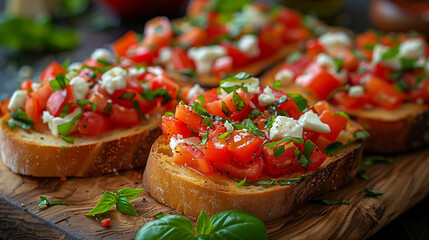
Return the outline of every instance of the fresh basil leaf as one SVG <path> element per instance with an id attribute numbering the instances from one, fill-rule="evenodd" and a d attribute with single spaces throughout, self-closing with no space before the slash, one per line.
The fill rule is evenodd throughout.
<path id="1" fill-rule="evenodd" d="M 24 112 L 22 108 L 20 106 L 17 111 L 13 112 L 10 113 L 10 114 L 12 118 L 7 121 L 9 122 L 7 122 L 10 128 L 13 129 L 17 126 L 25 130 L 35 129 L 34 128 L 34 120 L 28 117 L 28 115 Z"/>
<path id="2" fill-rule="evenodd" d="M 247 118 L 249 118 L 253 120 L 254 119 L 260 115 L 261 113 L 261 111 L 257 108 L 253 109 L 248 115 Z"/>
<path id="3" fill-rule="evenodd" d="M 302 55 L 301 52 L 297 51 L 298 52 L 295 52 L 291 54 L 287 57 L 286 61 L 290 63 L 294 63 L 300 59 Z"/>
<path id="4" fill-rule="evenodd" d="M 334 58 L 333 60 L 336 71 L 336 72 L 340 72 L 341 69 L 343 65 L 344 60 L 340 58 Z"/>
<path id="5" fill-rule="evenodd" d="M 192 144 L 195 145 L 205 145 L 207 143 L 208 139 L 209 129 L 207 129 L 207 131 L 201 136 L 202 140 L 201 142 L 197 144 Z"/>
<path id="6" fill-rule="evenodd" d="M 63 135 L 58 135 L 66 142 L 72 144 L 74 144 L 74 139 L 72 137 L 68 137 Z"/>
<path id="7" fill-rule="evenodd" d="M 212 224 L 211 223 L 210 218 L 207 213 L 206 213 L 203 211 L 202 210 L 197 220 L 196 227 L 197 232 L 199 236 L 207 235 L 211 233 L 213 228 Z"/>
<path id="8" fill-rule="evenodd" d="M 238 188 L 241 187 L 245 182 L 246 184 L 246 175 L 244 179 L 243 179 L 239 182 L 238 182 L 236 187 Z"/>
<path id="9" fill-rule="evenodd" d="M 323 200 L 319 200 L 326 205 L 339 205 L 343 204 L 348 205 L 350 203 L 349 200 L 345 199 L 339 200 L 325 200 L 321 199 Z"/>
<path id="10" fill-rule="evenodd" d="M 283 186 L 284 185 L 294 185 L 302 181 L 308 174 L 307 174 L 305 175 L 304 175 L 300 177 L 292 178 L 288 179 L 284 179 L 278 180 L 279 184 Z"/>
<path id="11" fill-rule="evenodd" d="M 298 107 L 299 113 L 303 111 L 308 106 L 308 102 L 307 101 L 301 94 L 291 93 L 292 94 L 288 94 L 288 98 L 289 97 L 295 102 Z"/>
<path id="12" fill-rule="evenodd" d="M 323 149 L 323 153 L 328 154 L 333 154 L 344 147 L 344 146 L 345 145 L 340 142 L 336 142 L 332 143 L 326 146 L 324 150 Z"/>
<path id="13" fill-rule="evenodd" d="M 194 228 L 189 220 L 183 217 L 174 215 L 167 215 L 157 220 L 151 221 L 146 224 L 139 230 L 135 239 L 138 240 L 164 240 L 175 239 L 192 240 L 196 240 L 195 232 Z"/>
<path id="14" fill-rule="evenodd" d="M 239 86 L 232 86 L 228 87 L 221 87 L 221 88 L 225 93 L 229 94 L 236 90 L 240 88 Z M 219 93 L 218 95 L 220 95 Z"/>
<path id="15" fill-rule="evenodd" d="M 133 106 L 137 113 L 140 119 L 146 119 L 146 118 L 142 112 L 141 111 L 139 107 L 139 102 L 137 100 L 133 100 L 132 102 Z"/>
<path id="16" fill-rule="evenodd" d="M 237 74 L 232 77 L 239 80 L 245 80 L 250 78 L 253 77 L 252 74 L 244 72 L 241 72 Z M 230 2 L 229 0 L 228 2 Z"/>
<path id="17" fill-rule="evenodd" d="M 70 57 L 67 57 L 63 62 L 61 65 L 64 69 L 67 69 L 70 65 L 71 62 Z"/>
<path id="18" fill-rule="evenodd" d="M 117 195 L 122 195 L 128 199 L 128 201 L 130 201 L 138 197 L 142 191 L 144 189 L 142 188 L 134 189 L 129 187 L 127 188 L 121 189 L 117 191 L 116 192 Z"/>
<path id="19" fill-rule="evenodd" d="M 232 113 L 229 109 L 224 101 L 222 101 L 222 111 L 226 116 L 230 116 Z"/>
<path id="20" fill-rule="evenodd" d="M 341 112 L 337 112 L 332 115 L 339 115 L 345 117 L 345 118 L 350 119 L 349 115 L 344 112 L 345 111 L 339 111 Z"/>
<path id="21" fill-rule="evenodd" d="M 64 124 L 58 125 L 58 132 L 60 136 L 62 136 L 67 137 L 67 136 L 77 121 L 81 118 L 82 114 L 83 113 L 79 113 L 79 114 L 75 116 L 72 120 Z"/>
<path id="22" fill-rule="evenodd" d="M 134 208 L 129 201 L 124 195 L 120 194 L 118 194 L 118 199 L 116 203 L 116 206 L 118 211 L 125 214 L 134 216 L 138 216 L 138 215 Z"/>
<path id="23" fill-rule="evenodd" d="M 311 158 L 312 153 L 316 146 L 311 140 L 307 140 L 304 144 L 304 146 L 302 154 L 299 159 L 299 162 L 300 166 L 306 169 L 307 169 L 308 165 L 312 163 Z"/>
<path id="24" fill-rule="evenodd" d="M 371 157 L 367 157 L 363 163 L 364 166 L 372 166 L 376 164 L 383 163 L 393 164 L 395 160 L 391 157 L 379 156 L 369 156 Z"/>
<path id="25" fill-rule="evenodd" d="M 362 179 L 366 181 L 369 181 L 370 179 L 369 175 L 366 173 L 365 169 L 361 168 L 359 168 L 358 171 L 358 176 Z"/>
<path id="26" fill-rule="evenodd" d="M 339 87 L 331 91 L 326 98 L 326 100 L 331 100 L 334 96 L 335 94 L 339 92 L 348 90 L 350 88 L 347 86 L 343 86 Z"/>
<path id="27" fill-rule="evenodd" d="M 97 62 L 104 66 L 108 66 L 112 65 L 112 63 L 103 59 L 96 59 Z"/>
<path id="28" fill-rule="evenodd" d="M 276 158 L 280 157 L 281 155 L 285 153 L 285 147 L 283 146 L 276 146 L 278 147 L 274 147 L 273 151 Z"/>
<path id="29" fill-rule="evenodd" d="M 49 202 L 45 196 L 39 196 L 41 200 L 38 205 L 38 209 L 41 210 L 43 210 L 51 206 L 58 205 L 69 205 L 66 203 L 61 201 L 57 201 Z"/>
<path id="30" fill-rule="evenodd" d="M 193 105 L 192 109 L 196 112 L 196 114 L 200 116 L 200 117 L 209 116 L 210 116 L 210 114 L 200 103 L 196 102 L 194 102 Z"/>
<path id="31" fill-rule="evenodd" d="M 246 119 L 241 122 L 241 125 L 245 127 L 249 130 L 250 130 L 251 133 L 257 136 L 263 137 L 263 135 L 260 129 L 249 119 Z"/>
<path id="32" fill-rule="evenodd" d="M 113 114 L 113 110 L 112 105 L 109 101 L 104 108 L 103 111 L 103 115 L 107 116 L 108 117 Z"/>
<path id="33" fill-rule="evenodd" d="M 299 148 L 295 148 L 295 150 L 293 152 L 293 156 L 299 159 L 301 156 L 301 150 Z"/>
<path id="34" fill-rule="evenodd" d="M 279 80 L 277 80 L 273 82 L 273 86 L 272 87 L 277 90 L 281 88 L 283 85 L 281 81 Z"/>
<path id="35" fill-rule="evenodd" d="M 96 103 L 92 102 L 88 100 L 79 100 L 78 102 L 77 100 L 77 104 L 82 107 L 85 105 L 89 104 L 90 105 L 93 112 L 97 111 L 96 110 L 96 105 L 97 107 Z"/>
<path id="36" fill-rule="evenodd" d="M 267 239 L 267 231 L 264 223 L 253 215 L 247 212 L 239 210 L 230 210 L 218 213 L 212 216 L 210 220 L 213 226 L 212 232 L 208 236 L 212 239 L 258 239 L 262 240 Z"/>
<path id="37" fill-rule="evenodd" d="M 69 84 L 69 80 L 66 78 L 64 74 L 60 74 L 55 77 L 55 80 L 53 80 L 49 82 L 53 91 L 55 92 L 65 87 Z"/>
<path id="38" fill-rule="evenodd" d="M 118 98 L 118 99 L 129 100 L 133 100 L 136 95 L 135 93 L 127 92 L 123 92 Z"/>
<path id="39" fill-rule="evenodd" d="M 260 180 L 256 182 L 248 182 L 249 184 L 262 185 L 276 185 L 276 183 L 275 179 L 271 179 L 273 180 Z"/>
<path id="40" fill-rule="evenodd" d="M 156 214 L 152 217 L 158 218 L 156 219 L 159 219 L 166 216 L 170 216 L 170 214 L 167 214 L 165 213 L 160 212 Z"/>
<path id="41" fill-rule="evenodd" d="M 367 196 L 380 196 L 384 194 L 383 192 L 380 192 L 380 190 L 370 189 L 365 189 L 365 192 Z"/>
<path id="42" fill-rule="evenodd" d="M 103 213 L 109 210 L 115 205 L 117 201 L 117 197 L 114 193 L 107 191 L 105 191 L 105 192 L 94 208 L 89 212 L 86 214 L 84 215 L 94 215 Z"/>
<path id="43" fill-rule="evenodd" d="M 405 71 L 411 70 L 414 69 L 415 61 L 416 63 L 417 59 L 409 58 L 400 58 L 401 64 L 402 66 L 402 70 Z"/>
<path id="44" fill-rule="evenodd" d="M 190 68 L 187 68 L 180 71 L 177 71 L 177 73 L 186 77 L 193 79 L 197 78 L 197 74 L 195 70 Z"/>
<path id="45" fill-rule="evenodd" d="M 201 95 L 196 98 L 199 99 L 201 103 L 201 105 L 205 105 L 205 102 L 204 95 Z"/>
<path id="46" fill-rule="evenodd" d="M 235 90 L 233 93 L 233 102 L 235 109 L 239 112 L 243 110 L 246 106 L 246 104 L 245 103 L 237 93 Z"/>
<path id="47" fill-rule="evenodd" d="M 66 103 L 63 107 L 60 112 L 60 117 L 63 118 L 70 113 L 69 112 L 69 111 L 71 103 Z"/>
<path id="48" fill-rule="evenodd" d="M 275 119 L 274 115 L 270 115 L 267 122 L 266 121 L 267 128 L 268 130 L 272 128 L 273 122 L 274 124 Z"/>
<path id="49" fill-rule="evenodd" d="M 370 135 L 367 131 L 363 130 L 358 130 L 354 132 L 353 135 L 355 139 L 362 139 L 369 138 L 370 136 Z"/>
<path id="50" fill-rule="evenodd" d="M 251 161 L 253 161 L 254 157 L 255 159 L 256 154 L 260 148 L 264 146 L 268 140 L 266 138 L 256 150 L 252 156 Z"/>
<path id="51" fill-rule="evenodd" d="M 224 133 L 223 133 L 216 138 L 221 139 L 222 139 L 228 136 L 232 133 L 232 131 L 228 131 Z"/>
<path id="52" fill-rule="evenodd" d="M 398 55 L 399 51 L 399 45 L 396 45 L 396 46 L 388 50 L 381 55 L 381 59 L 384 60 L 392 59 L 393 58 Z"/>
<path id="53" fill-rule="evenodd" d="M 214 128 L 214 126 L 209 117 L 205 117 L 202 122 L 202 124 L 211 127 L 209 128 Z"/>

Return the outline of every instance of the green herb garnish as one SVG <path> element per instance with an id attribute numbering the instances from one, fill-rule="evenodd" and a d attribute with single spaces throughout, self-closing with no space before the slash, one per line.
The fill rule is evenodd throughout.
<path id="1" fill-rule="evenodd" d="M 137 216 L 138 215 L 134 208 L 129 201 L 134 199 L 141 193 L 143 189 L 141 188 L 139 189 L 125 188 L 119 190 L 114 193 L 110 192 L 111 191 L 106 191 L 93 209 L 85 215 L 95 215 L 103 213 L 109 210 L 116 204 L 117 210 L 122 213 L 130 215 Z"/>

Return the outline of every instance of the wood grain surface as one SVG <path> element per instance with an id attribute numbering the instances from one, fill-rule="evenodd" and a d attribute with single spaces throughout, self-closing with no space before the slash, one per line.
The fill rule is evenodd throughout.
<path id="1" fill-rule="evenodd" d="M 10 172 L 0 161 L 0 238 L 9 239 L 128 239 L 133 239 L 140 228 L 158 212 L 179 213 L 157 202 L 145 191 L 136 199 L 131 201 L 138 213 L 138 217 L 121 214 L 114 208 L 106 213 L 93 217 L 84 216 L 97 202 L 105 190 L 114 191 L 126 187 L 138 188 L 142 187 L 140 170 L 122 172 L 118 174 L 92 178 L 73 178 L 63 181 L 56 178 L 34 178 L 17 175 Z M 266 223 L 269 239 L 364 239 L 371 235 L 429 194 L 429 150 L 416 152 L 397 156 L 394 164 L 379 164 L 366 169 L 371 181 L 356 179 L 349 185 L 320 197 L 325 200 L 350 199 L 350 205 L 335 205 L 327 206 L 315 201 L 308 203 L 291 215 L 275 220 Z M 68 202 L 69 206 L 53 206 L 43 211 L 37 210 L 40 195 L 47 196 L 49 201 L 61 201 Z M 386 194 L 379 197 L 367 197 L 364 192 L 365 188 L 377 189 Z M 101 220 L 109 217 L 113 220 L 110 228 L 102 228 Z"/>

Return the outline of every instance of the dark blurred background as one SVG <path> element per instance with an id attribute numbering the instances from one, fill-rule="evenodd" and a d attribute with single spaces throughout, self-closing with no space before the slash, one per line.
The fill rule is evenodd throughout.
<path id="1" fill-rule="evenodd" d="M 53 59 L 61 63 L 67 59 L 73 62 L 78 62 L 88 58 L 94 49 L 101 47 L 106 47 L 131 29 L 142 34 L 145 21 L 156 15 L 166 15 L 173 18 L 181 16 L 184 12 L 187 0 L 158 0 L 154 1 L 128 0 L 117 1 L 111 0 L 92 1 L 88 0 L 61 0 L 64 6 L 54 9 L 51 17 L 46 16 L 38 16 L 37 23 L 50 25 L 46 30 L 49 38 L 54 38 L 49 35 L 56 31 L 56 27 L 65 27 L 73 32 L 66 32 L 68 37 L 64 41 L 64 45 L 59 47 L 65 49 L 70 48 L 72 49 L 56 51 L 49 50 L 51 46 L 44 46 L 46 51 L 21 51 L 15 50 L 10 47 L 0 46 L 0 101 L 9 97 L 14 90 L 19 87 L 21 81 L 26 78 L 37 80 L 39 74 Z M 370 0 L 328 0 L 324 1 L 318 0 L 282 0 L 283 3 L 321 15 L 328 24 L 346 27 L 356 32 L 361 32 L 371 28 L 378 27 L 400 26 L 396 24 L 388 24 L 382 21 L 371 22 L 369 16 Z M 402 215 L 371 237 L 370 240 L 389 239 L 429 239 L 429 198 L 427 198 Z M 37 9 L 37 4 L 44 0 L 32 0 L 28 1 L 14 0 L 9 1 L 0 0 L 0 11 L 16 11 L 11 9 L 10 2 L 25 2 L 31 5 L 26 8 Z M 10 32 L 0 29 L 0 39 L 11 37 Z M 325 11 L 318 12 L 321 8 L 320 3 L 324 4 Z M 5 18 L 0 18 L 0 26 L 4 25 Z M 391 0 L 395 2 L 405 3 L 409 1 Z M 374 15 L 379 16 L 385 13 L 375 12 Z M 417 4 L 416 12 L 422 12 Z M 427 0 L 418 2 L 429 4 Z M 388 12 L 393 10 L 387 7 Z M 21 48 L 27 43 L 23 42 Z M 21 6 L 11 6 L 17 8 Z M 15 30 L 13 25 L 11 30 Z"/>

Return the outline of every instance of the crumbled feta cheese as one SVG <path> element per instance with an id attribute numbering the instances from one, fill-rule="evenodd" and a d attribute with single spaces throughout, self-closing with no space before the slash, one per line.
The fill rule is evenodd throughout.
<path id="1" fill-rule="evenodd" d="M 77 70 L 73 70 L 69 72 L 64 76 L 68 79 L 71 79 L 77 76 L 78 76 L 78 74 Z"/>
<path id="2" fill-rule="evenodd" d="M 185 139 L 183 139 L 183 136 L 179 134 L 178 133 L 176 137 L 171 137 L 170 142 L 170 147 L 173 153 L 174 153 L 174 150 L 179 143 L 184 143 L 185 141 Z"/>
<path id="3" fill-rule="evenodd" d="M 224 125 L 227 131 L 233 131 L 234 129 L 233 125 L 227 120 L 226 120 Z"/>
<path id="4" fill-rule="evenodd" d="M 256 6 L 252 5 L 248 4 L 250 5 L 246 5 L 243 7 L 242 16 L 246 21 L 249 25 L 253 26 L 258 29 L 261 29 L 269 20 L 267 16 L 258 8 Z"/>
<path id="5" fill-rule="evenodd" d="M 193 59 L 196 65 L 196 71 L 198 74 L 202 74 L 209 75 L 211 72 L 212 66 L 215 60 L 218 58 L 225 56 L 227 53 L 224 47 L 217 45 L 212 45 L 214 46 L 196 47 L 192 48 L 188 50 L 188 56 L 192 59 Z"/>
<path id="6" fill-rule="evenodd" d="M 132 67 L 127 69 L 128 71 L 128 77 L 131 78 L 135 78 L 141 75 L 146 72 L 145 68 L 141 67 L 141 68 Z"/>
<path id="7" fill-rule="evenodd" d="M 44 123 L 47 123 L 49 128 L 54 136 L 58 136 L 59 134 L 58 130 L 58 126 L 63 124 L 68 123 L 73 120 L 73 118 L 80 114 L 81 113 L 81 109 L 80 108 L 76 108 L 73 112 L 67 115 L 63 118 L 59 117 L 55 117 L 51 115 L 48 111 L 43 111 L 42 119 Z M 78 121 L 77 120 L 69 133 L 76 131 Z"/>
<path id="8" fill-rule="evenodd" d="M 220 87 L 228 87 L 237 86 L 246 87 L 248 92 L 251 93 L 259 93 L 259 79 L 254 77 L 249 77 L 251 78 L 239 80 L 237 79 L 233 79 L 223 82 L 221 82 Z"/>
<path id="9" fill-rule="evenodd" d="M 278 140 L 282 139 L 286 137 L 297 138 L 302 138 L 303 129 L 301 125 L 295 120 L 293 118 L 282 116 L 277 116 L 272 126 L 272 127 L 269 131 L 269 136 L 270 140 Z"/>
<path id="10" fill-rule="evenodd" d="M 268 85 L 264 90 L 262 94 L 260 94 L 258 98 L 259 104 L 259 105 L 264 107 L 273 104 L 275 101 L 275 97 L 273 93 L 271 88 Z"/>
<path id="11" fill-rule="evenodd" d="M 164 64 L 171 61 L 172 53 L 172 48 L 170 47 L 164 47 L 159 50 L 159 57 L 158 59 L 161 64 Z"/>
<path id="12" fill-rule="evenodd" d="M 73 62 L 75 63 L 71 63 L 67 68 L 68 73 L 69 72 L 74 70 L 78 70 L 82 67 L 82 63 L 78 62 Z"/>
<path id="13" fill-rule="evenodd" d="M 27 99 L 27 91 L 25 90 L 16 90 L 11 97 L 8 105 L 8 109 L 12 110 L 16 110 L 21 107 L 24 107 Z"/>
<path id="14" fill-rule="evenodd" d="M 239 40 L 237 44 L 238 47 L 240 51 L 244 52 L 247 56 L 251 57 L 255 57 L 259 56 L 260 52 L 258 45 L 258 38 L 254 35 L 246 34 L 248 35 L 243 35 Z"/>
<path id="15" fill-rule="evenodd" d="M 31 85 L 32 90 L 35 91 L 41 87 L 41 83 L 33 82 Z"/>
<path id="16" fill-rule="evenodd" d="M 383 60 L 382 58 L 383 54 L 389 50 L 389 48 L 385 46 L 377 44 L 374 48 L 373 50 L 372 61 L 372 65 L 374 65 L 381 61 L 386 65 L 391 67 L 395 69 L 400 69 L 401 67 L 401 63 L 397 55 L 391 58 Z"/>
<path id="17" fill-rule="evenodd" d="M 281 69 L 275 76 L 275 80 L 281 82 L 283 86 L 287 86 L 293 84 L 294 74 L 291 70 L 287 69 Z"/>
<path id="18" fill-rule="evenodd" d="M 352 44 L 352 42 L 348 35 L 344 32 L 329 32 L 322 35 L 318 38 L 319 42 L 323 45 L 323 47 L 329 51 L 340 48 L 350 47 Z"/>
<path id="19" fill-rule="evenodd" d="M 363 86 L 357 85 L 355 86 L 351 86 L 348 91 L 348 95 L 352 97 L 356 97 L 356 98 L 360 97 L 364 94 L 364 90 Z"/>
<path id="20" fill-rule="evenodd" d="M 318 65 L 324 67 L 328 69 L 334 69 L 334 71 L 336 67 L 334 62 L 333 58 L 328 55 L 324 53 L 321 53 L 317 55 L 316 62 Z"/>
<path id="21" fill-rule="evenodd" d="M 89 87 L 86 81 L 81 77 L 75 77 L 70 80 L 70 85 L 74 86 L 73 87 L 73 97 L 77 100 L 81 100 L 85 99 L 86 96 L 89 91 Z"/>
<path id="22" fill-rule="evenodd" d="M 202 94 L 204 94 L 204 90 L 199 84 L 195 84 L 189 91 L 186 98 L 187 100 L 188 101 L 189 101 L 196 96 L 198 96 Z"/>
<path id="23" fill-rule="evenodd" d="M 304 128 L 320 133 L 328 133 L 331 131 L 329 125 L 326 124 L 321 122 L 319 118 L 312 110 L 308 111 L 299 117 L 301 118 L 298 119 L 298 123 Z"/>
<path id="24" fill-rule="evenodd" d="M 113 92 L 120 89 L 124 89 L 126 87 L 127 77 L 127 71 L 119 67 L 114 67 L 103 74 L 101 78 L 101 87 L 106 90 L 109 94 L 113 94 Z"/>
<path id="25" fill-rule="evenodd" d="M 400 57 L 407 58 L 416 59 L 424 55 L 425 45 L 424 41 L 423 40 L 418 38 L 413 38 L 415 39 L 409 39 L 399 45 L 399 53 Z"/>
<path id="26" fill-rule="evenodd" d="M 91 54 L 91 58 L 95 60 L 101 60 L 108 61 L 108 62 L 112 61 L 112 56 L 111 52 L 107 49 L 103 48 L 98 48 Z"/>

